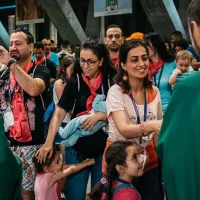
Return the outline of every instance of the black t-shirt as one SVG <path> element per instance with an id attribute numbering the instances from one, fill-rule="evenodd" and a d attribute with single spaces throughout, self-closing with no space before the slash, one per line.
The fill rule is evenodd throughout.
<path id="1" fill-rule="evenodd" d="M 42 65 L 46 66 L 49 70 L 50 74 L 50 78 L 56 79 L 57 72 L 56 69 L 56 64 L 55 66 L 54 62 L 50 61 L 52 60 L 46 59 L 47 60 L 43 62 Z"/>
<path id="2" fill-rule="evenodd" d="M 60 100 L 58 104 L 58 106 L 62 108 L 68 112 L 72 110 L 74 105 L 75 99 L 76 101 L 74 111 L 72 115 L 72 119 L 76 117 L 77 114 L 81 112 L 86 111 L 86 104 L 87 100 L 91 93 L 88 87 L 84 81 L 81 75 L 79 75 L 80 83 L 80 89 L 78 92 L 78 81 L 76 76 L 70 78 L 66 85 Z M 107 134 L 101 129 L 94 134 L 90 136 L 84 136 L 86 137 L 79 138 L 78 142 L 73 147 L 85 157 L 95 157 L 102 154 L 105 148 L 107 138 Z M 96 93 L 99 94 L 104 94 L 106 97 L 109 88 L 108 83 L 109 82 L 107 77 L 103 77 L 102 85 L 97 89 Z"/>
<path id="3" fill-rule="evenodd" d="M 11 139 L 11 145 L 32 145 L 43 144 L 45 140 L 44 139 L 44 127 L 43 118 L 46 106 L 46 95 L 47 89 L 45 89 L 45 90 L 41 95 L 34 97 L 32 97 L 25 92 L 20 92 L 21 95 L 23 95 L 25 107 L 32 136 L 33 140 L 29 142 L 25 143 L 18 142 L 13 139 L 9 138 L 9 132 L 6 133 L 7 136 L 10 141 Z M 6 69 L 6 73 L 5 70 L 2 71 L 0 71 L 0 103 L 0 115 L 4 115 L 6 112 L 11 106 L 10 107 L 10 102 L 11 102 L 9 93 L 10 93 L 9 81 L 9 77 L 10 71 Z M 28 73 L 30 75 L 34 77 L 35 78 L 39 78 L 43 80 L 45 82 L 46 88 L 48 88 L 50 79 L 49 71 L 46 66 L 40 65 L 35 68 L 35 66 L 32 67 Z M 34 70 L 34 75 L 33 73 Z"/>

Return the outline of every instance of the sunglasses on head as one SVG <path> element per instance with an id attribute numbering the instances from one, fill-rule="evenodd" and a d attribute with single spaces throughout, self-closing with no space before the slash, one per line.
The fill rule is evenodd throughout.
<path id="1" fill-rule="evenodd" d="M 21 27 L 23 28 L 18 28 L 13 30 L 13 33 L 20 32 L 28 32 L 28 28 L 26 27 Z"/>

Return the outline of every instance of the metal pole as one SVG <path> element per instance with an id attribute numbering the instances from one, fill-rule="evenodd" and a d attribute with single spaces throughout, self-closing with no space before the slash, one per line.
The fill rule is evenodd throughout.
<path id="1" fill-rule="evenodd" d="M 12 15 L 8 16 L 8 29 L 9 35 L 11 35 L 13 30 L 15 29 L 15 15 Z"/>
<path id="2" fill-rule="evenodd" d="M 104 42 L 105 32 L 105 17 L 103 16 L 101 16 L 101 26 L 100 39 L 103 43 Z"/>

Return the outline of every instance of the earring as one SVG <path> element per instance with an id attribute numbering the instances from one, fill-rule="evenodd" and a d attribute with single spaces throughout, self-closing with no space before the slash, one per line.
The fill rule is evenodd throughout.
<path id="1" fill-rule="evenodd" d="M 122 78 L 124 80 L 122 81 L 127 81 L 128 80 L 128 76 L 126 70 Z"/>

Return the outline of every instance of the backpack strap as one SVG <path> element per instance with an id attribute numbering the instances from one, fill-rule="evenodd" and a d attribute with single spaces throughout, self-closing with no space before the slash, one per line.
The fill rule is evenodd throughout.
<path id="1" fill-rule="evenodd" d="M 47 110 L 46 109 L 42 95 L 40 93 L 41 103 L 42 101 L 43 110 Z M 37 67 L 37 65 L 36 65 L 33 70 L 33 73 L 29 75 L 33 78 L 34 77 L 35 71 Z"/>
<path id="2" fill-rule="evenodd" d="M 78 86 L 78 93 L 80 90 L 80 80 L 78 72 L 76 75 L 77 76 Z M 75 108 L 76 102 L 76 98 L 72 109 L 72 115 L 73 113 Z"/>
<path id="3" fill-rule="evenodd" d="M 113 196 L 122 189 L 123 189 L 127 188 L 126 189 L 130 188 L 136 190 L 134 186 L 131 184 L 127 184 L 123 183 L 121 184 L 116 187 L 115 188 L 112 192 L 112 194 Z"/>

